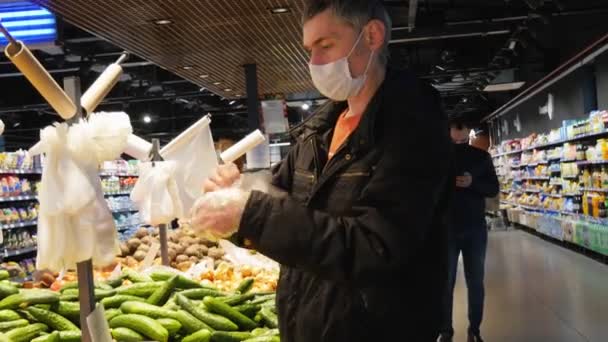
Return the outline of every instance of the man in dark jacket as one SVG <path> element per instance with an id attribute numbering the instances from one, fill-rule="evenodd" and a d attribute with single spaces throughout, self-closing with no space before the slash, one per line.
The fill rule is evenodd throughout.
<path id="1" fill-rule="evenodd" d="M 452 325 L 453 292 L 456 279 L 458 260 L 462 252 L 466 282 L 468 290 L 468 315 L 469 319 L 468 342 L 481 342 L 480 329 L 483 314 L 484 296 L 484 286 L 483 281 L 486 250 L 488 237 L 485 219 L 485 198 L 496 196 L 499 191 L 499 185 L 491 157 L 487 152 L 469 145 L 469 136 L 470 128 L 458 121 L 450 123 L 450 132 L 454 144 L 455 190 L 452 195 L 449 226 L 448 286 L 445 297 L 444 316 L 442 322 L 442 332 L 440 341 L 451 341 L 454 332 Z"/>
<path id="2" fill-rule="evenodd" d="M 450 143 L 446 118 L 441 109 L 438 93 L 408 73 L 386 69 L 386 51 L 391 30 L 390 21 L 381 1 L 355 0 L 310 0 L 305 11 L 304 44 L 311 54 L 311 74 L 316 87 L 332 100 L 292 132 L 295 143 L 288 155 L 273 171 L 272 184 L 286 192 L 287 196 L 275 197 L 263 192 L 226 189 L 240 176 L 232 165 L 221 167 L 205 186 L 207 192 L 195 207 L 192 224 L 200 231 L 224 237 L 236 232 L 240 238 L 248 239 L 257 250 L 282 264 L 277 293 L 277 302 L 282 342 L 435 341 L 439 331 L 442 293 L 446 283 L 447 203 L 450 188 Z"/>

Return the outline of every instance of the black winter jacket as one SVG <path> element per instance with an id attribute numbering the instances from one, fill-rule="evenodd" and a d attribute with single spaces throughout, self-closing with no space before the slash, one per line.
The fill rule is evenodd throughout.
<path id="1" fill-rule="evenodd" d="M 434 341 L 438 329 L 441 295 L 446 280 L 447 202 L 452 184 L 450 177 L 450 158 L 451 144 L 448 134 L 447 121 L 440 107 L 440 100 L 436 91 L 406 72 L 388 71 L 386 79 L 366 110 L 358 127 L 345 144 L 329 162 L 327 156 L 333 129 L 339 115 L 345 109 L 346 103 L 329 103 L 292 132 L 297 142 L 286 158 L 274 172 L 274 184 L 288 192 L 289 196 L 278 198 L 259 192 L 253 192 L 246 207 L 239 232 L 240 238 L 248 238 L 259 251 L 276 260 L 282 265 L 277 294 L 282 342 Z"/>
<path id="2" fill-rule="evenodd" d="M 456 176 L 460 176 L 467 172 L 472 175 L 472 182 L 469 188 L 456 188 L 452 196 L 450 222 L 450 232 L 456 234 L 461 234 L 486 229 L 485 218 L 485 199 L 496 196 L 499 191 L 499 184 L 490 154 L 482 150 L 467 144 L 455 144 L 453 151 L 453 157 Z"/>

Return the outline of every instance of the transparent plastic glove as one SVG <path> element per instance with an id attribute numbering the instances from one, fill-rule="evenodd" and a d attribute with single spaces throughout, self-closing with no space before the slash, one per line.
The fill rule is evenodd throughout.
<path id="1" fill-rule="evenodd" d="M 250 194 L 238 188 L 229 188 L 207 193 L 197 200 L 192 210 L 190 225 L 195 232 L 201 236 L 216 240 L 229 237 L 237 231 L 248 199 Z"/>
<path id="2" fill-rule="evenodd" d="M 239 187 L 240 183 L 241 175 L 239 170 L 237 166 L 233 163 L 219 165 L 216 169 L 212 171 L 210 177 L 204 182 L 203 189 L 205 193 L 216 191 L 227 188 L 234 187 Z"/>

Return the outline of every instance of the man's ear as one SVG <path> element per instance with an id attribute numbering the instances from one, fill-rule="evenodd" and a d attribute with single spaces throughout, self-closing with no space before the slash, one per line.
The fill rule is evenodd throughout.
<path id="1" fill-rule="evenodd" d="M 373 19 L 368 23 L 367 28 L 365 35 L 365 39 L 367 43 L 371 50 L 376 51 L 380 50 L 384 45 L 386 34 L 386 28 L 383 22 L 377 19 Z"/>

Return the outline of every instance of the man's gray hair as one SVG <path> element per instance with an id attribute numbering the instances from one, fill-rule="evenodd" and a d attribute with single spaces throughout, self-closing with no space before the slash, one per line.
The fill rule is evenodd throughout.
<path id="1" fill-rule="evenodd" d="M 392 21 L 385 7 L 380 0 L 307 0 L 305 5 L 303 21 L 305 22 L 322 12 L 329 9 L 333 11 L 335 15 L 351 25 L 356 29 L 360 30 L 370 21 L 375 19 L 381 21 L 385 26 L 386 31 L 384 45 L 379 55 L 381 63 L 387 65 L 390 53 L 388 47 L 391 37 L 392 25 Z"/>

